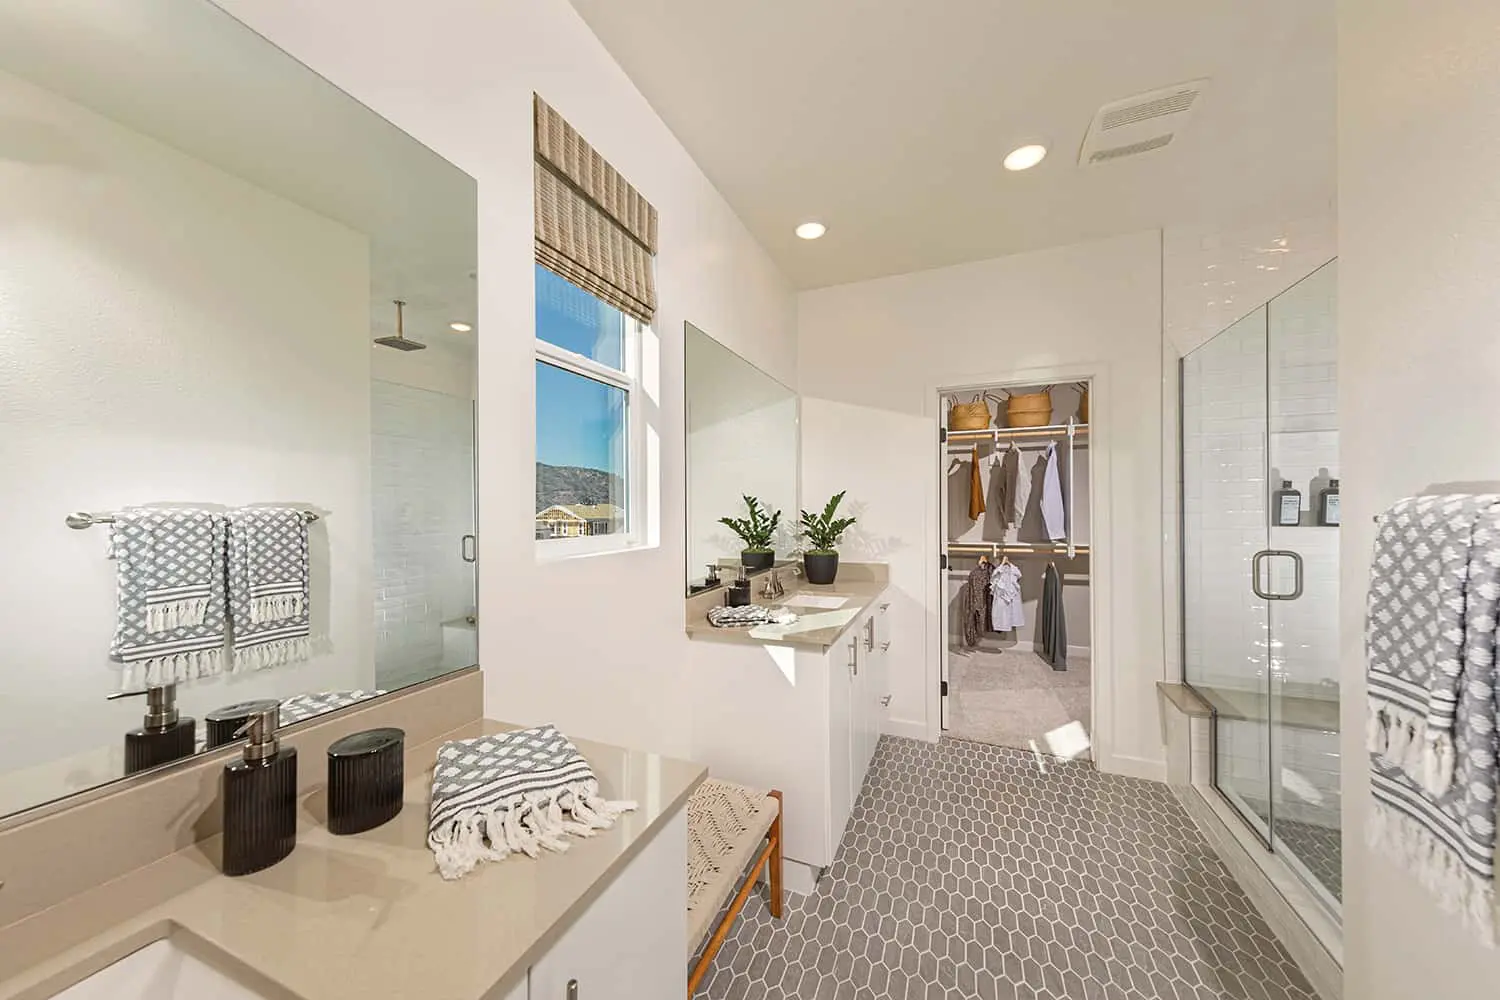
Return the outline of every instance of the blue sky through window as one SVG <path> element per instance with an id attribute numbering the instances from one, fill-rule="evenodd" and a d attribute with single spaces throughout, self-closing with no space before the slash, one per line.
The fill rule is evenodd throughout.
<path id="1" fill-rule="evenodd" d="M 540 361 L 536 365 L 537 461 L 550 465 L 573 466 L 602 470 L 623 478 L 625 471 L 626 392 Z M 536 337 L 614 368 L 623 368 L 624 315 L 540 265 L 536 265 Z"/>

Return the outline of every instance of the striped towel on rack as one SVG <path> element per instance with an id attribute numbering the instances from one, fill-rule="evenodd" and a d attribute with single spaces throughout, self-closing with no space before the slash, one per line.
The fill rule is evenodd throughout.
<path id="1" fill-rule="evenodd" d="M 1500 754 L 1496 733 L 1496 637 L 1500 597 L 1500 495 L 1425 496 L 1403 499 L 1381 518 L 1372 565 L 1365 635 L 1368 691 L 1367 739 L 1374 801 L 1368 840 L 1407 868 L 1488 945 L 1495 940 L 1495 893 L 1496 801 L 1500 786 Z"/>
<path id="2" fill-rule="evenodd" d="M 234 667 L 259 669 L 308 659 L 310 652 L 310 567 L 307 517 L 300 508 L 246 507 L 229 511 L 229 585 Z"/>
<path id="3" fill-rule="evenodd" d="M 218 673 L 222 669 L 226 630 L 226 600 L 223 567 L 225 547 L 225 517 L 219 512 L 184 508 L 130 508 L 116 514 L 110 533 L 110 554 L 117 564 L 117 623 L 110 651 L 112 657 L 124 665 L 120 689 L 131 690 Z"/>

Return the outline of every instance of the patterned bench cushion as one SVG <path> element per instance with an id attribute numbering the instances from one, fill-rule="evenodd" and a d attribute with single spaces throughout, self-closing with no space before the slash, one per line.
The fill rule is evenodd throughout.
<path id="1" fill-rule="evenodd" d="M 765 792 L 709 777 L 691 796 L 688 803 L 688 956 L 690 960 L 710 931 L 714 919 L 736 890 L 739 878 L 761 847 L 779 811 L 778 801 Z"/>

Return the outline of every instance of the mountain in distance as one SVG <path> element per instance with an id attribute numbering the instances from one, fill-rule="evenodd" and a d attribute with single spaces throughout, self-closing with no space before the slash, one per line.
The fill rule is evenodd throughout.
<path id="1" fill-rule="evenodd" d="M 557 466 L 536 462 L 536 507 L 537 513 L 553 505 L 586 504 L 602 504 L 616 502 L 624 495 L 623 483 L 620 477 L 602 470 L 572 466 Z"/>

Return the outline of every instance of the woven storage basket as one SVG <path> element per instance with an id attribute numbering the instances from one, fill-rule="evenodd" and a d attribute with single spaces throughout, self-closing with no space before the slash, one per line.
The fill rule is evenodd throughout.
<path id="1" fill-rule="evenodd" d="M 970 403 L 955 403 L 949 413 L 949 429 L 956 431 L 983 430 L 990 428 L 991 415 L 988 405 L 980 395 L 975 395 Z"/>
<path id="2" fill-rule="evenodd" d="M 1045 426 L 1051 421 L 1052 403 L 1049 390 L 1037 393 L 1021 394 L 1012 394 L 1007 401 L 1007 425 L 1013 428 Z"/>

